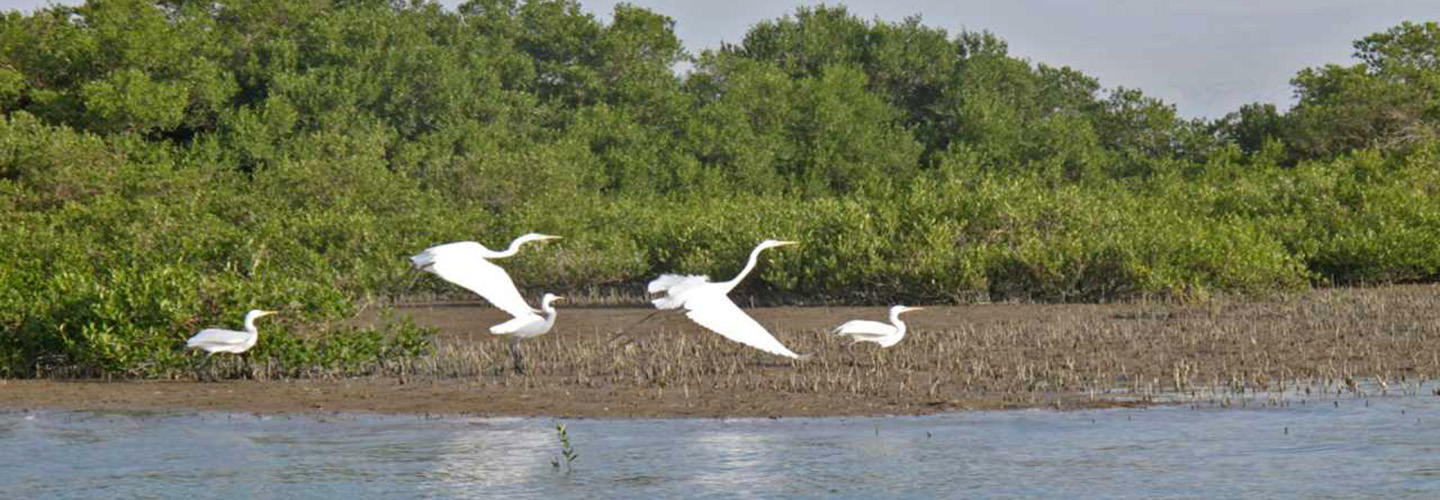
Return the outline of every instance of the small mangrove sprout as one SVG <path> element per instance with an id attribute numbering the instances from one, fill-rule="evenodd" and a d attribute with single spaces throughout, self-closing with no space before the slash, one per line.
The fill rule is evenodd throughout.
<path id="1" fill-rule="evenodd" d="M 579 456 L 572 447 L 569 439 L 567 427 L 562 423 L 558 423 L 556 428 L 561 447 L 561 457 L 552 457 L 551 465 L 556 469 L 560 469 L 562 457 L 567 474 L 573 470 L 573 462 L 578 460 Z"/>

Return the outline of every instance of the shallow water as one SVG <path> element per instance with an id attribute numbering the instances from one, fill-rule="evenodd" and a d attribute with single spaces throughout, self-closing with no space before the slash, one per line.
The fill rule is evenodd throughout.
<path id="1" fill-rule="evenodd" d="M 465 498 L 846 497 L 859 498 L 1004 497 L 1198 498 L 1203 497 L 1440 498 L 1440 397 L 1426 396 L 1330 400 L 1228 409 L 1175 406 L 1122 410 L 978 412 L 919 417 L 788 419 L 566 420 L 578 459 L 569 473 L 550 464 L 560 454 L 554 419 L 488 419 L 449 417 L 203 413 L 131 414 L 44 411 L 0 413 L 0 488 L 6 498 L 241 498 Z"/>

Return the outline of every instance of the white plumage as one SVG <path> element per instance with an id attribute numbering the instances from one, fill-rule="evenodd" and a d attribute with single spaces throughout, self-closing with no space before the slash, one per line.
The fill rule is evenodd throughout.
<path id="1" fill-rule="evenodd" d="M 733 280 L 712 284 L 706 276 L 665 274 L 649 283 L 646 289 L 651 293 L 665 293 L 663 297 L 651 301 L 659 309 L 686 308 L 688 317 L 696 323 L 729 339 L 769 353 L 792 358 L 803 358 L 779 342 L 755 320 L 747 315 L 726 296 L 755 267 L 760 252 L 766 249 L 796 243 L 787 241 L 765 240 L 752 251 L 746 265 Z"/>
<path id="2" fill-rule="evenodd" d="M 652 303 L 659 309 L 674 309 L 679 307 L 683 304 L 682 300 L 690 291 L 701 287 L 710 283 L 708 276 L 700 275 L 683 275 L 665 274 L 648 284 L 647 291 L 652 294 L 664 292 L 665 296 L 654 299 Z"/>
<path id="3" fill-rule="evenodd" d="M 849 336 L 856 342 L 874 342 L 886 348 L 896 345 L 903 339 L 906 333 L 906 326 L 899 318 L 900 314 L 923 309 L 919 307 L 909 307 L 898 305 L 890 308 L 890 318 L 891 324 L 865 320 L 853 320 L 845 323 L 836 328 L 831 332 L 844 336 Z"/>
<path id="4" fill-rule="evenodd" d="M 244 322 L 245 331 L 239 331 L 215 328 L 202 330 L 187 340 L 186 348 L 203 350 L 211 354 L 219 352 L 225 352 L 237 354 L 245 352 L 254 346 L 258 339 L 258 332 L 254 324 L 255 319 L 275 313 L 274 311 L 252 310 L 247 313 Z"/>
<path id="5" fill-rule="evenodd" d="M 542 335 L 549 332 L 553 327 L 558 312 L 551 306 L 554 301 L 564 299 L 562 297 L 547 293 L 542 299 L 541 306 L 545 316 L 533 314 L 517 317 L 505 322 L 491 327 L 490 333 L 500 335 L 511 335 L 516 338 L 530 338 Z"/>
<path id="6" fill-rule="evenodd" d="M 801 358 L 802 356 L 790 350 L 773 337 L 765 328 L 745 313 L 725 295 L 707 295 L 693 299 L 685 304 L 688 310 L 686 315 L 698 324 L 731 340 L 754 347 L 769 353 L 794 358 Z"/>
<path id="7" fill-rule="evenodd" d="M 511 279 L 503 269 L 487 260 L 510 257 L 516 254 L 520 246 L 529 241 L 556 239 L 560 237 L 533 233 L 528 233 L 512 241 L 506 251 L 498 252 L 489 249 L 479 243 L 471 241 L 451 243 L 431 247 L 410 258 L 415 268 L 431 272 L 445 280 L 476 293 L 500 309 L 517 318 L 538 317 L 536 310 L 528 306 Z"/>

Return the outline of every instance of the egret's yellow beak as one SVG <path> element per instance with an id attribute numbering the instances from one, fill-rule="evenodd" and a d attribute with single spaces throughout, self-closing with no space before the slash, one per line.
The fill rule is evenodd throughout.
<path id="1" fill-rule="evenodd" d="M 257 317 L 261 317 L 276 314 L 279 312 L 277 311 L 271 311 L 265 310 L 267 311 L 261 311 L 257 316 Z"/>
<path id="2" fill-rule="evenodd" d="M 801 242 L 795 241 L 781 241 L 776 244 L 776 246 L 798 245 Z"/>

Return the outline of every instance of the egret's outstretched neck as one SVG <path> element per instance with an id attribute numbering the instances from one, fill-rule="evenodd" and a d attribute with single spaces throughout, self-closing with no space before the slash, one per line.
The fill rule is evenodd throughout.
<path id="1" fill-rule="evenodd" d="M 900 318 L 901 311 L 892 311 L 890 315 L 890 319 L 892 323 L 897 329 L 899 334 L 903 334 L 906 330 L 906 325 Z"/>
<path id="2" fill-rule="evenodd" d="M 505 250 L 500 252 L 494 252 L 487 258 L 505 258 L 513 256 L 518 253 L 520 247 L 529 240 L 523 236 L 513 240 Z"/>
<path id="3" fill-rule="evenodd" d="M 547 326 L 546 329 L 550 328 L 554 323 L 556 319 L 557 313 L 556 309 L 552 306 L 550 302 L 543 302 L 541 306 L 542 311 L 544 314 L 544 321 Z"/>
<path id="4" fill-rule="evenodd" d="M 742 270 L 732 280 L 725 282 L 727 292 L 737 286 L 740 282 L 745 277 L 753 270 L 757 263 L 758 257 L 765 248 L 763 245 L 757 247 L 752 251 L 746 264 Z"/>
<path id="5" fill-rule="evenodd" d="M 256 317 L 252 316 L 247 316 L 244 323 L 244 327 L 246 331 L 254 335 L 258 335 L 256 327 L 254 323 Z"/>

